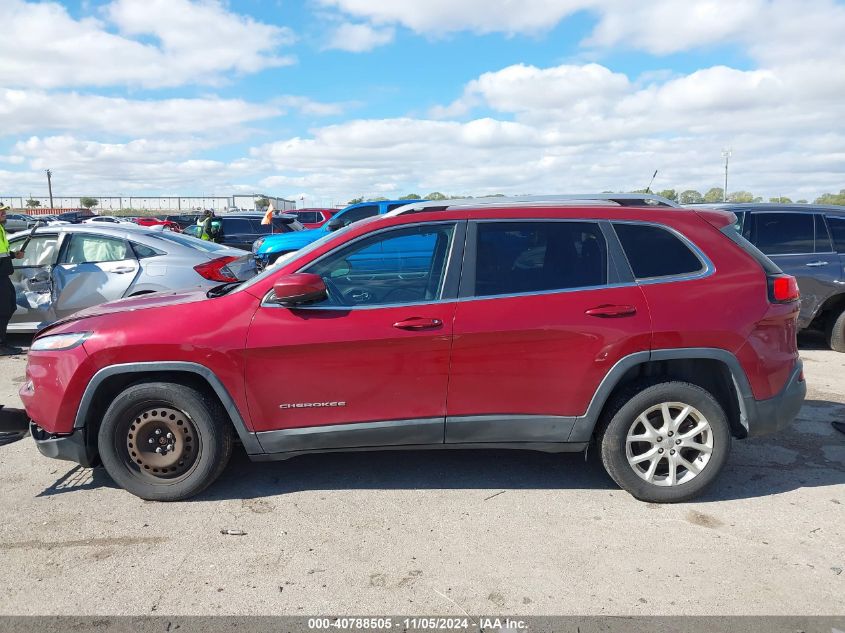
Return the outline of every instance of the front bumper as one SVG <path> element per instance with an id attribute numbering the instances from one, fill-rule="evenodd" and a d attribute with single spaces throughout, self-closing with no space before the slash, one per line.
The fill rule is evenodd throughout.
<path id="1" fill-rule="evenodd" d="M 85 428 L 75 429 L 72 433 L 59 435 L 49 433 L 31 421 L 29 429 L 39 451 L 45 456 L 57 459 L 75 462 L 85 467 L 91 467 L 97 464 L 97 453 L 96 448 L 89 440 Z"/>
<path id="2" fill-rule="evenodd" d="M 745 402 L 748 425 L 748 437 L 754 437 L 771 434 L 779 431 L 786 427 L 794 420 L 801 408 L 805 399 L 807 390 L 806 383 L 803 376 L 803 361 L 798 360 L 785 386 L 778 395 L 766 400 L 747 399 Z"/>

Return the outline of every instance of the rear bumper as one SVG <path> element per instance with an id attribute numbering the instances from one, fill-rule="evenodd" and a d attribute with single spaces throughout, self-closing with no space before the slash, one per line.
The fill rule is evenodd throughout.
<path id="1" fill-rule="evenodd" d="M 29 429 L 39 451 L 44 455 L 51 458 L 75 462 L 85 467 L 91 467 L 95 465 L 97 457 L 96 448 L 90 444 L 84 428 L 76 429 L 71 434 L 59 435 L 50 434 L 35 424 L 31 422 Z"/>
<path id="2" fill-rule="evenodd" d="M 806 396 L 806 383 L 803 377 L 803 361 L 798 360 L 785 386 L 779 394 L 769 399 L 763 400 L 757 400 L 749 399 L 745 401 L 748 426 L 748 437 L 754 437 L 771 434 L 780 431 L 791 423 L 795 418 L 800 410 Z"/>

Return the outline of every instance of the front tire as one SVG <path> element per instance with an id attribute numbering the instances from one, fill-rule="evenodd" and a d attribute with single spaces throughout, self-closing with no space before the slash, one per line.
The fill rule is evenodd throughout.
<path id="1" fill-rule="evenodd" d="M 723 409 L 710 393 L 698 386 L 682 382 L 663 382 L 631 389 L 620 395 L 609 408 L 600 431 L 599 439 L 602 461 L 607 472 L 619 486 L 640 500 L 659 503 L 670 503 L 688 500 L 698 495 L 714 481 L 727 461 L 731 443 L 730 427 Z"/>
<path id="2" fill-rule="evenodd" d="M 199 493 L 220 476 L 231 456 L 233 440 L 230 426 L 218 401 L 192 388 L 180 384 L 153 382 L 132 385 L 117 396 L 107 410 L 98 433 L 98 450 L 105 469 L 115 482 L 129 492 L 145 500 L 172 501 L 187 499 Z"/>

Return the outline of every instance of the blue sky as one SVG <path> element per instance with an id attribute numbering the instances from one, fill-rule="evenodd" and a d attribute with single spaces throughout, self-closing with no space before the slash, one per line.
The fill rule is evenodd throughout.
<path id="1" fill-rule="evenodd" d="M 0 1 L 5 45 L 0 51 L 0 196 L 42 194 L 44 168 L 52 168 L 59 193 L 103 195 L 112 193 L 162 195 L 261 191 L 323 204 L 359 196 L 393 196 L 437 190 L 452 194 L 553 193 L 642 188 L 657 168 L 656 188 L 705 189 L 722 184 L 721 149 L 733 149 L 732 188 L 807 199 L 845 187 L 843 136 L 845 6 L 833 0 L 651 0 L 633 3 L 616 0 L 411 0 L 279 0 L 120 0 L 51 2 Z"/>

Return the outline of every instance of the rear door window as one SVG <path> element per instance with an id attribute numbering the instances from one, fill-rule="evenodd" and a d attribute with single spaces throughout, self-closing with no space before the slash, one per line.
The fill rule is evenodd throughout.
<path id="1" fill-rule="evenodd" d="M 226 234 L 247 234 L 255 232 L 249 219 L 243 218 L 223 218 L 223 229 Z"/>
<path id="2" fill-rule="evenodd" d="M 834 244 L 835 250 L 840 253 L 845 253 L 845 217 L 828 216 L 827 218 Z"/>
<path id="3" fill-rule="evenodd" d="M 613 223 L 613 226 L 622 245 L 636 279 L 645 279 L 680 276 L 698 273 L 704 269 L 704 263 L 680 238 L 665 228 L 644 224 Z"/>
<path id="4" fill-rule="evenodd" d="M 751 215 L 755 222 L 751 232 L 752 237 L 751 241 L 764 253 L 768 255 L 783 255 L 812 254 L 815 250 L 815 235 L 814 216 L 810 213 L 755 213 Z"/>
<path id="5" fill-rule="evenodd" d="M 823 216 L 815 213 L 815 253 L 830 253 L 835 252 L 832 243 L 831 236 L 829 232 Z"/>
<path id="6" fill-rule="evenodd" d="M 297 213 L 299 221 L 305 223 L 314 223 L 319 222 L 323 217 L 317 212 L 301 211 Z"/>
<path id="7" fill-rule="evenodd" d="M 474 287 L 474 297 L 528 293 L 600 286 L 607 284 L 607 249 L 604 237 L 597 223 L 552 221 L 520 222 L 478 222 L 477 235 Z"/>

